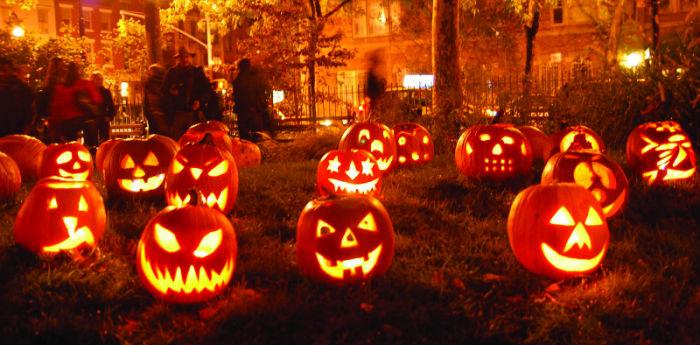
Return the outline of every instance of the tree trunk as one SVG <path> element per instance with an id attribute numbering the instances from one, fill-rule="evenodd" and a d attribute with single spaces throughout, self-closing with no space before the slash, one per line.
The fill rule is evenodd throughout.
<path id="1" fill-rule="evenodd" d="M 662 57 L 658 54 L 659 44 L 660 29 L 659 26 L 659 0 L 651 0 L 652 18 L 652 53 L 655 59 L 659 59 Z"/>
<path id="2" fill-rule="evenodd" d="M 625 0 L 618 0 L 614 10 L 613 17 L 610 30 L 606 60 L 609 67 L 617 66 L 617 61 L 618 39 L 622 24 L 624 9 Z"/>
<path id="3" fill-rule="evenodd" d="M 162 52 L 161 45 L 162 47 L 160 26 L 159 9 L 157 4 L 157 0 L 146 0 L 144 3 L 145 27 L 146 35 L 146 42 L 148 58 L 149 63 L 152 64 L 158 63 L 162 61 Z"/>
<path id="4" fill-rule="evenodd" d="M 540 13 L 538 8 L 533 8 L 532 21 L 528 27 L 527 24 L 525 28 L 526 42 L 526 58 L 524 70 L 524 74 L 523 79 L 524 85 L 523 96 L 528 97 L 530 93 L 531 83 L 531 76 L 534 54 L 534 41 L 537 33 L 538 33 Z"/>
<path id="5" fill-rule="evenodd" d="M 461 110 L 462 93 L 461 86 L 461 73 L 459 65 L 459 33 L 458 29 L 459 23 L 459 0 L 433 0 L 432 17 L 432 66 L 434 74 L 433 101 L 434 123 L 434 135 L 438 150 L 444 152 L 452 149 L 454 142 L 459 135 L 460 125 L 459 117 Z"/>

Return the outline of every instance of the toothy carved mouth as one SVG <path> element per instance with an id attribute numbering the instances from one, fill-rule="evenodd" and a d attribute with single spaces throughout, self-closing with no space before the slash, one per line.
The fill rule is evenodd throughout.
<path id="1" fill-rule="evenodd" d="M 500 172 L 504 173 L 513 171 L 512 159 L 496 158 L 491 159 L 487 158 L 484 159 L 484 172 L 491 172 L 496 173 Z"/>
<path id="2" fill-rule="evenodd" d="M 228 283 L 232 277 L 234 269 L 234 263 L 233 259 L 229 259 L 219 273 L 212 269 L 208 275 L 205 268 L 201 266 L 196 270 L 194 265 L 190 265 L 183 281 L 182 271 L 180 267 L 177 267 L 173 276 L 167 267 L 164 269 L 164 273 L 156 265 L 155 270 L 147 259 L 143 245 L 139 244 L 139 258 L 142 270 L 148 281 L 155 289 L 164 294 L 169 290 L 179 293 L 191 293 L 195 291 L 199 293 L 205 290 L 212 292 Z"/>
<path id="3" fill-rule="evenodd" d="M 393 160 L 393 155 L 392 157 L 384 158 L 377 159 L 377 163 L 380 170 L 383 171 L 387 170 L 390 167 Z"/>
<path id="4" fill-rule="evenodd" d="M 378 178 L 374 180 L 365 183 L 359 184 L 354 184 L 346 182 L 331 178 L 327 179 L 332 183 L 334 187 L 336 192 L 339 191 L 350 193 L 368 194 L 368 193 L 376 191 L 376 186 L 379 180 Z"/>
<path id="5" fill-rule="evenodd" d="M 59 168 L 59 172 L 58 170 L 60 176 L 77 180 L 87 180 L 89 173 L 88 171 L 77 173 L 71 173 Z"/>
<path id="6" fill-rule="evenodd" d="M 596 267 L 601 261 L 606 251 L 607 245 L 605 245 L 597 255 L 590 259 L 580 259 L 567 257 L 559 254 L 548 245 L 545 243 L 541 243 L 541 249 L 548 262 L 558 269 L 567 272 L 583 272 L 588 271 Z"/>
<path id="7" fill-rule="evenodd" d="M 144 181 L 144 179 L 118 179 L 118 185 L 124 190 L 134 192 L 145 192 L 154 190 L 161 186 L 161 185 L 164 180 L 165 174 L 158 174 L 160 175 L 153 176 Z"/>
<path id="8" fill-rule="evenodd" d="M 43 251 L 49 253 L 55 253 L 64 250 L 70 250 L 76 248 L 84 243 L 85 243 L 91 246 L 94 245 L 94 238 L 89 228 L 84 226 L 76 230 L 78 220 L 77 217 L 63 217 L 63 221 L 69 236 L 68 238 L 54 245 L 43 247 Z"/>
<path id="9" fill-rule="evenodd" d="M 219 210 L 223 210 L 226 206 L 228 198 L 228 187 L 225 187 L 218 196 L 212 192 L 208 196 L 204 197 L 204 195 L 200 194 L 202 201 L 205 202 L 208 207 L 213 208 L 217 206 Z M 183 199 L 180 195 L 176 192 L 169 195 L 170 204 L 180 207 L 186 205 L 190 202 L 191 198 L 189 194 L 185 195 Z"/>
<path id="10" fill-rule="evenodd" d="M 347 271 L 349 276 L 355 276 L 360 274 L 364 277 L 373 270 L 377 263 L 383 246 L 381 244 L 364 257 L 360 257 L 352 259 L 340 261 L 331 261 L 320 254 L 316 253 L 317 260 L 323 272 L 336 279 L 343 279 Z"/>

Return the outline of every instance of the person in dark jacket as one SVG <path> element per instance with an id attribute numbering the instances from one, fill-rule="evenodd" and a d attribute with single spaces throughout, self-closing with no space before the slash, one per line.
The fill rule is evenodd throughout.
<path id="1" fill-rule="evenodd" d="M 209 101 L 206 108 L 206 113 L 205 115 L 207 120 L 211 120 L 222 121 L 223 117 L 221 100 L 221 96 L 217 89 L 217 83 L 212 81 L 211 86 L 211 92 L 210 96 Z"/>
<path id="2" fill-rule="evenodd" d="M 31 124 L 34 122 L 34 107 L 33 109 L 34 96 L 30 87 L 16 75 L 16 71 L 12 62 L 7 59 L 0 57 L 0 103 L 2 106 L 2 111 L 0 111 L 0 117 L 2 124 L 0 127 L 0 136 L 27 133 Z"/>
<path id="3" fill-rule="evenodd" d="M 263 74 L 257 71 L 254 71 L 249 59 L 242 59 L 238 65 L 239 71 L 237 77 L 232 81 L 234 102 L 234 110 L 237 115 L 238 123 L 239 136 L 243 139 L 255 141 L 259 140 L 259 133 L 265 130 L 270 130 L 269 111 L 269 106 L 268 102 L 271 93 L 269 84 Z"/>
<path id="4" fill-rule="evenodd" d="M 93 72 L 91 76 L 92 81 L 102 97 L 102 102 L 97 106 L 99 118 L 96 121 L 97 137 L 99 143 L 109 139 L 110 135 L 110 123 L 116 114 L 116 110 L 112 95 L 109 89 L 104 87 L 104 79 L 101 73 L 97 72 Z"/>
<path id="5" fill-rule="evenodd" d="M 169 130 L 170 125 L 163 108 L 163 96 L 162 87 L 165 74 L 165 69 L 159 64 L 152 64 L 148 69 L 148 75 L 144 83 L 144 96 L 143 98 L 144 114 L 148 122 L 149 133 L 154 134 L 170 135 Z"/>

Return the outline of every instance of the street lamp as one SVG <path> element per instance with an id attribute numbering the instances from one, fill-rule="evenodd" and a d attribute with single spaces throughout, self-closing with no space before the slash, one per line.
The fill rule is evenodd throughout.
<path id="1" fill-rule="evenodd" d="M 18 38 L 24 37 L 25 35 L 25 29 L 20 26 L 14 26 L 11 31 L 12 36 Z"/>

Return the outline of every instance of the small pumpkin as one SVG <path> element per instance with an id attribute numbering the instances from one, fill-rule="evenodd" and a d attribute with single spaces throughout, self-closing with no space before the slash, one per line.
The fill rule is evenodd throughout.
<path id="1" fill-rule="evenodd" d="M 15 197 L 21 186 L 21 173 L 18 166 L 13 159 L 0 151 L 0 200 L 4 201 L 9 200 Z"/>
<path id="2" fill-rule="evenodd" d="M 207 133 L 212 136 L 212 141 L 214 145 L 233 154 L 233 146 L 232 139 L 229 135 L 229 128 L 224 123 L 217 121 L 207 121 L 195 124 L 188 128 L 186 132 L 179 138 L 179 145 L 182 147 L 189 143 L 197 143 L 201 141 Z"/>
<path id="3" fill-rule="evenodd" d="M 317 170 L 317 188 L 320 194 L 324 196 L 332 194 L 361 194 L 378 195 L 381 189 L 381 184 L 382 174 L 374 157 L 368 152 L 364 150 L 352 150 L 348 151 L 332 150 L 324 155 L 319 162 Z"/>
<path id="4" fill-rule="evenodd" d="M 376 122 L 358 122 L 347 128 L 340 140 L 339 149 L 345 151 L 353 149 L 361 149 L 369 152 L 374 156 L 377 161 L 380 171 L 387 173 L 394 167 L 397 153 L 396 144 L 393 133 L 390 128 L 383 124 Z"/>
<path id="5" fill-rule="evenodd" d="M 455 151 L 455 157 L 457 168 L 463 175 L 474 178 L 480 178 L 497 181 L 502 181 L 515 178 L 529 173 L 532 163 L 532 150 L 529 142 L 523 134 L 510 124 L 495 124 L 493 125 L 479 125 L 468 128 L 460 137 Z"/>
<path id="6" fill-rule="evenodd" d="M 78 142 L 70 142 L 66 143 L 56 143 L 48 145 L 44 151 L 42 156 L 40 172 L 40 177 L 58 176 L 78 180 L 87 180 L 91 178 L 93 170 L 93 163 L 92 156 L 86 147 Z"/>
<path id="7" fill-rule="evenodd" d="M 393 133 L 396 141 L 397 153 L 397 161 L 399 166 L 412 165 L 418 165 L 426 163 L 432 160 L 434 156 L 434 144 L 427 129 L 420 125 L 415 123 L 400 123 L 392 128 Z"/>
<path id="8" fill-rule="evenodd" d="M 630 167 L 644 179 L 649 185 L 674 181 L 680 181 L 692 179 L 696 170 L 696 157 L 690 139 L 678 123 L 673 121 L 645 123 L 635 128 L 630 134 L 627 141 L 626 150 L 627 161 Z"/>
<path id="9" fill-rule="evenodd" d="M 242 168 L 254 166 L 257 166 L 261 164 L 262 155 L 259 146 L 255 143 L 244 139 L 234 138 L 232 141 L 232 153 L 235 160 L 238 168 Z"/>
<path id="10" fill-rule="evenodd" d="M 550 137 L 538 128 L 533 126 L 519 126 L 515 128 L 517 128 L 528 140 L 532 148 L 533 154 L 533 160 L 543 163 L 547 161 L 551 150 L 551 145 Z"/>
<path id="11" fill-rule="evenodd" d="M 0 138 L 0 151 L 11 157 L 17 163 L 22 175 L 22 181 L 27 182 L 36 180 L 40 174 L 40 167 L 42 154 L 46 147 L 41 141 L 33 137 L 26 135 L 13 134 Z"/>
<path id="12" fill-rule="evenodd" d="M 552 147 L 550 152 L 550 156 L 560 152 L 564 152 L 572 150 L 591 150 L 596 152 L 605 153 L 605 145 L 602 139 L 595 131 L 588 127 L 581 125 L 574 126 L 568 127 L 554 134 L 551 139 Z"/>

